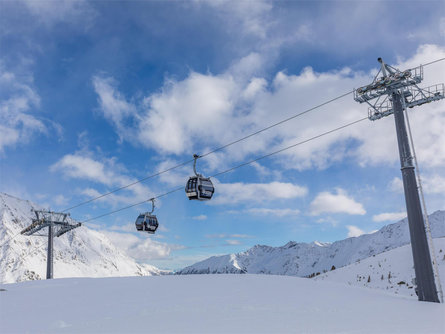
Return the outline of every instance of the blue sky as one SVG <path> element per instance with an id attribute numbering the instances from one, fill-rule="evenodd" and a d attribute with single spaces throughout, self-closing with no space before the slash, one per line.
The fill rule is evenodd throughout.
<path id="1" fill-rule="evenodd" d="M 0 191 L 30 200 L 55 210 L 61 210 L 190 159 L 194 153 L 202 154 L 370 82 L 377 69 L 376 57 L 403 69 L 445 57 L 445 5 L 443 1 L 414 2 L 386 1 L 279 1 L 190 1 L 184 2 L 108 1 L 0 1 Z M 139 261 L 170 269 L 176 269 L 212 255 L 242 251 L 255 244 L 282 245 L 289 241 L 333 241 L 373 231 L 404 216 L 405 209 L 393 119 L 389 117 L 375 122 L 365 121 L 319 139 L 217 177 L 215 197 L 208 203 L 190 202 L 182 191 L 158 199 L 156 211 L 161 225 L 155 237 L 134 233 L 134 221 L 139 212 L 151 208 L 147 204 L 89 222 L 87 226 L 102 231 Z M 351 95 L 197 161 L 199 169 L 204 175 L 211 175 L 366 116 L 367 108 L 354 102 Z M 410 117 L 429 210 L 445 209 L 445 131 L 445 101 L 413 109 Z M 72 217 L 81 221 L 136 203 L 183 185 L 193 170 L 190 164 L 71 211 Z M 445 61 L 425 67 L 424 86 L 445 82 Z"/>

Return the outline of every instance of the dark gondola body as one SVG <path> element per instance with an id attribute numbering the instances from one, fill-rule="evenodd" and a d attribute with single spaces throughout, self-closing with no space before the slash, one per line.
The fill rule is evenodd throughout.
<path id="1" fill-rule="evenodd" d="M 215 190 L 212 183 L 210 179 L 199 175 L 200 176 L 194 176 L 190 177 L 186 185 L 185 190 L 186 194 L 190 200 L 198 200 L 203 201 L 211 199 Z"/>
<path id="2" fill-rule="evenodd" d="M 153 215 L 149 213 L 142 213 L 144 214 L 140 214 L 136 220 L 135 224 L 138 231 L 141 231 L 146 232 L 150 234 L 154 234 L 157 229 L 159 225 L 156 215 Z"/>

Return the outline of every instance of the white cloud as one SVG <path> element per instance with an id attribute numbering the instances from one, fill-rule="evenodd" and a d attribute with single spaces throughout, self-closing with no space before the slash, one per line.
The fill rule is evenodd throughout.
<path id="1" fill-rule="evenodd" d="M 47 126 L 31 113 L 40 107 L 40 98 L 33 86 L 33 77 L 21 75 L 20 78 L 13 73 L 5 69 L 2 62 L 0 60 L 0 89 L 1 93 L 0 100 L 0 154 L 7 146 L 13 146 L 20 143 L 26 143 L 30 141 L 35 134 L 42 133 L 47 134 Z"/>
<path id="2" fill-rule="evenodd" d="M 67 176 L 72 178 L 85 179 L 100 183 L 107 185 L 111 185 L 113 182 L 114 173 L 109 170 L 106 170 L 104 163 L 97 161 L 90 157 L 79 154 L 67 154 L 60 160 L 56 163 L 51 166 L 51 171 L 61 171 Z"/>
<path id="3" fill-rule="evenodd" d="M 210 204 L 216 205 L 229 204 L 236 204 L 242 202 L 247 202 L 254 203 L 282 199 L 290 199 L 300 197 L 304 197 L 307 193 L 307 188 L 290 183 L 275 182 L 267 183 L 244 183 L 240 182 L 236 183 L 220 183 L 215 181 L 215 195 Z"/>
<path id="4" fill-rule="evenodd" d="M 351 225 L 347 225 L 349 226 L 346 226 L 348 230 L 348 237 L 357 237 L 361 235 L 365 234 L 365 232 L 356 226 Z"/>
<path id="5" fill-rule="evenodd" d="M 126 101 L 125 98 L 116 88 L 117 83 L 113 79 L 109 77 L 93 76 L 92 80 L 94 88 L 98 96 L 98 102 L 101 110 L 105 118 L 112 122 L 116 127 L 117 133 L 122 141 L 125 137 L 131 136 L 132 132 L 128 131 L 128 127 L 126 124 L 130 116 L 136 116 L 136 107 L 132 104 Z"/>
<path id="6" fill-rule="evenodd" d="M 352 225 L 347 225 L 346 228 L 348 229 L 348 233 L 347 237 L 357 237 L 364 234 L 369 234 L 377 232 L 377 230 L 373 230 L 369 232 L 365 232 L 365 231 L 361 229 L 356 226 Z"/>
<path id="7" fill-rule="evenodd" d="M 229 245 L 239 245 L 243 243 L 239 240 L 233 239 L 227 239 L 226 242 Z"/>
<path id="8" fill-rule="evenodd" d="M 151 238 L 135 236 L 134 234 L 128 233 L 123 233 L 112 231 L 102 231 L 116 246 L 124 250 L 129 255 L 137 260 L 142 261 L 157 259 L 163 259 L 168 258 L 172 250 L 184 248 L 182 246 L 176 245 L 171 245 L 152 240 Z"/>
<path id="9" fill-rule="evenodd" d="M 222 76 L 204 75 L 192 72 L 189 77 L 179 83 L 171 81 L 166 83 L 161 93 L 151 95 L 145 102 L 147 109 L 141 116 L 138 132 L 138 138 L 141 143 L 150 145 L 163 152 L 180 154 L 194 146 L 194 140 L 201 138 L 206 138 L 206 143 L 217 143 L 221 141 L 229 141 L 231 131 L 227 131 L 233 118 L 233 101 L 238 91 L 232 76 Z"/>
<path id="10" fill-rule="evenodd" d="M 220 239 L 227 238 L 233 238 L 231 239 L 238 238 L 242 238 L 240 239 L 249 238 L 253 238 L 253 236 L 244 234 L 232 234 L 220 233 L 218 234 L 209 234 L 204 236 L 207 238 L 222 238 Z"/>
<path id="11" fill-rule="evenodd" d="M 338 225 L 338 221 L 329 216 L 325 217 L 323 217 L 316 220 L 317 223 L 324 224 L 329 224 L 335 227 Z"/>
<path id="12" fill-rule="evenodd" d="M 288 216 L 296 216 L 300 214 L 300 210 L 296 209 L 280 209 L 260 208 L 253 208 L 246 210 L 250 213 L 258 215 L 269 215 L 281 217 Z"/>
<path id="13" fill-rule="evenodd" d="M 273 23 L 273 18 L 270 14 L 273 6 L 270 2 L 262 0 L 254 1 L 237 1 L 215 0 L 209 1 L 198 1 L 197 4 L 205 4 L 216 8 L 218 13 L 222 16 L 226 25 L 235 29 L 238 34 L 249 35 L 253 35 L 262 39 L 267 38 L 268 28 Z"/>
<path id="14" fill-rule="evenodd" d="M 74 1 L 70 0 L 44 1 L 28 0 L 21 0 L 20 2 L 24 3 L 30 12 L 42 23 L 48 26 L 52 26 L 58 23 L 70 23 L 75 24 L 76 27 L 83 30 L 89 28 L 97 14 L 96 12 L 86 0 L 78 0 Z"/>
<path id="15" fill-rule="evenodd" d="M 394 177 L 392 181 L 389 183 L 388 188 L 389 189 L 394 192 L 399 193 L 403 193 L 403 181 L 398 177 Z"/>
<path id="16" fill-rule="evenodd" d="M 130 223 L 129 224 L 121 225 L 114 225 L 110 227 L 109 226 L 109 230 L 113 231 L 124 232 L 135 232 L 135 225 Z"/>
<path id="17" fill-rule="evenodd" d="M 374 222 L 393 221 L 398 221 L 406 217 L 406 212 L 395 212 L 393 213 L 383 213 L 376 215 L 374 215 L 372 219 L 373 219 Z"/>
<path id="18" fill-rule="evenodd" d="M 110 187 L 122 187 L 137 182 L 135 178 L 126 175 L 126 169 L 117 163 L 115 158 L 103 158 L 95 157 L 93 153 L 85 150 L 72 154 L 68 154 L 64 156 L 57 162 L 50 167 L 51 172 L 62 172 L 66 177 L 90 181 Z M 148 187 L 141 183 L 137 183 L 127 188 L 121 193 L 114 193 L 97 200 L 100 202 L 105 202 L 115 205 L 119 203 L 132 204 L 149 199 L 152 193 Z M 89 187 L 82 190 L 81 193 L 91 198 L 100 196 L 101 192 L 93 188 Z M 129 191 L 132 195 L 128 195 Z"/>
<path id="19" fill-rule="evenodd" d="M 318 73 L 308 66 L 298 74 L 277 73 L 270 83 L 253 73 L 246 79 L 246 73 L 251 73 L 261 62 L 255 53 L 236 62 L 224 73 L 217 75 L 192 72 L 182 81 L 166 80 L 161 90 L 148 96 L 142 101 L 129 102 L 112 86 L 104 84 L 107 89 L 96 89 L 100 100 L 110 100 L 106 117 L 115 124 L 119 135 L 138 145 L 143 145 L 166 154 L 181 154 L 194 151 L 199 153 L 228 143 L 247 134 L 266 127 L 273 123 L 292 116 L 317 104 L 372 81 L 375 69 L 368 73 L 354 72 L 350 68 Z M 346 158 L 353 158 L 362 166 L 396 164 L 398 160 L 396 136 L 392 116 L 374 122 L 365 121 L 294 148 L 274 157 L 275 161 L 285 168 L 302 170 L 316 168 L 323 169 Z M 357 104 L 349 94 L 341 99 L 286 123 L 237 144 L 235 149 L 231 147 L 203 159 L 203 163 L 211 170 L 218 170 L 236 161 L 242 161 L 250 154 L 261 155 L 307 139 L 366 116 L 368 107 Z M 442 126 L 445 122 L 444 102 L 436 102 L 422 106 L 422 112 L 410 111 L 411 126 L 421 168 L 439 167 L 445 165 L 445 145 L 438 145 L 445 141 L 445 133 Z M 410 58 L 391 65 L 404 69 L 439 58 L 445 57 L 445 48 L 433 45 L 424 45 Z M 440 62 L 425 68 L 425 79 L 421 86 L 439 82 L 444 78 L 439 74 L 445 72 L 445 62 Z M 234 70 L 238 65 L 246 71 Z"/>
<path id="20" fill-rule="evenodd" d="M 192 219 L 197 220 L 206 220 L 207 218 L 207 216 L 202 214 L 203 215 L 200 215 L 192 217 Z"/>
<path id="21" fill-rule="evenodd" d="M 434 175 L 422 177 L 423 187 L 423 189 L 425 193 L 434 194 L 445 194 L 445 175 L 443 176 L 436 174 Z"/>
<path id="22" fill-rule="evenodd" d="M 60 206 L 62 205 L 66 205 L 68 202 L 68 200 L 64 195 L 60 194 L 55 196 L 54 197 L 53 199 L 55 204 Z"/>
<path id="23" fill-rule="evenodd" d="M 357 202 L 352 198 L 348 196 L 345 190 L 338 188 L 335 194 L 327 192 L 322 192 L 317 195 L 310 205 L 310 215 L 319 215 L 325 213 L 344 213 L 354 215 L 364 215 L 366 212 L 362 204 Z"/>

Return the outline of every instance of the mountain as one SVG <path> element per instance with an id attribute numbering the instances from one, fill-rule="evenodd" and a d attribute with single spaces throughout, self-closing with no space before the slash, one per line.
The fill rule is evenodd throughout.
<path id="1" fill-rule="evenodd" d="M 261 245 L 257 245 L 244 252 L 233 254 L 212 257 L 180 270 L 176 274 L 209 274 L 232 273 L 260 273 L 280 275 L 287 275 L 305 277 L 329 271 L 332 267 L 339 268 L 355 262 L 407 244 L 410 242 L 407 218 L 396 223 L 386 226 L 374 233 L 346 239 L 332 243 L 322 243 L 318 242 L 308 243 L 297 243 L 292 241 L 280 247 L 273 247 Z M 437 211 L 429 216 L 433 238 L 445 237 L 445 211 Z"/>
<path id="2" fill-rule="evenodd" d="M 352 286 L 357 286 L 388 291 L 400 295 L 416 297 L 413 284 L 415 276 L 413 265 L 411 245 L 405 245 L 362 260 L 341 268 L 329 271 L 312 278 L 317 281 L 321 280 L 329 282 L 346 284 Z M 434 241 L 436 257 L 441 280 L 441 286 L 445 288 L 445 238 L 435 238 Z"/>
<path id="3" fill-rule="evenodd" d="M 54 278 L 71 277 L 141 276 L 159 275 L 165 273 L 157 268 L 149 265 L 142 265 L 138 264 L 121 250 L 114 246 L 108 238 L 101 233 L 83 226 L 54 239 Z M 31 209 L 42 209 L 29 201 L 16 198 L 0 192 L 0 283 L 8 283 L 46 278 L 47 238 L 35 236 L 22 236 L 19 231 L 31 224 L 31 219 L 35 217 Z"/>

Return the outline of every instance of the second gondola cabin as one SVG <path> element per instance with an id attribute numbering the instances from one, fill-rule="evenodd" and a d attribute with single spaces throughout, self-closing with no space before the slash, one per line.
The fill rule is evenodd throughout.
<path id="1" fill-rule="evenodd" d="M 191 200 L 198 200 L 203 201 L 211 199 L 215 190 L 213 185 L 210 179 L 199 175 L 197 175 L 189 178 L 188 182 L 187 182 L 185 190 L 187 197 Z"/>
<path id="2" fill-rule="evenodd" d="M 211 199 L 215 190 L 210 178 L 205 177 L 196 171 L 196 165 L 197 159 L 201 157 L 197 154 L 193 154 L 194 160 L 193 168 L 195 175 L 190 177 L 186 185 L 185 190 L 187 197 L 191 200 L 198 200 L 203 201 Z"/>
<path id="3" fill-rule="evenodd" d="M 146 232 L 150 234 L 154 234 L 157 229 L 159 225 L 156 215 L 154 215 L 147 213 L 141 213 L 136 220 L 135 224 L 138 231 L 141 231 Z"/>

